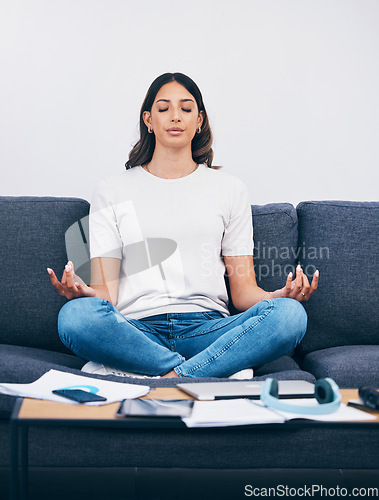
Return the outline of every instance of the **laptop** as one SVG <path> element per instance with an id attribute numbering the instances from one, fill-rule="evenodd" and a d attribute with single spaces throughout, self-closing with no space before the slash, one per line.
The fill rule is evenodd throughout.
<path id="1" fill-rule="evenodd" d="M 225 399 L 242 398 L 259 399 L 262 387 L 264 381 L 242 381 L 238 382 L 228 381 L 223 382 L 210 382 L 188 383 L 180 383 L 175 386 L 198 400 L 210 400 Z M 314 397 L 314 384 L 306 381 L 295 380 L 289 381 L 278 381 L 278 386 L 279 398 L 283 399 L 310 398 Z"/>

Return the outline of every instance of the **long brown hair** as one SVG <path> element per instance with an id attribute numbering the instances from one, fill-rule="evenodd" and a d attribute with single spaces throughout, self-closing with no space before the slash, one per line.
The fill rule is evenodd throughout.
<path id="1" fill-rule="evenodd" d="M 151 161 L 155 148 L 155 134 L 149 133 L 143 119 L 143 112 L 148 111 L 150 112 L 156 96 L 161 87 L 167 83 L 175 81 L 184 86 L 196 100 L 199 112 L 203 111 L 204 116 L 200 134 L 196 133 L 192 141 L 191 147 L 193 160 L 199 164 L 205 164 L 211 168 L 217 169 L 222 167 L 212 166 L 213 155 L 212 145 L 213 141 L 213 137 L 212 133 L 200 90 L 194 81 L 186 75 L 177 72 L 175 73 L 165 73 L 156 78 L 150 86 L 146 95 L 140 111 L 140 138 L 129 154 L 129 159 L 125 165 L 126 169 L 141 165 L 145 165 Z"/>

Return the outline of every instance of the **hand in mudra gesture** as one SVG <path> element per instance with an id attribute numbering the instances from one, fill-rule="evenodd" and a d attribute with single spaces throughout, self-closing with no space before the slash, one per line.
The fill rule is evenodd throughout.
<path id="1" fill-rule="evenodd" d="M 284 297 L 293 298 L 299 301 L 307 301 L 317 288 L 319 279 L 319 274 L 318 269 L 314 274 L 312 279 L 312 283 L 310 285 L 308 279 L 299 265 L 296 268 L 296 276 L 295 280 L 292 280 L 292 272 L 288 275 L 286 283 L 284 287 L 273 292 L 271 292 L 271 298 L 275 298 Z"/>
<path id="2" fill-rule="evenodd" d="M 51 281 L 52 285 L 56 288 L 60 295 L 65 296 L 69 300 L 76 298 L 88 296 L 89 297 L 96 297 L 96 291 L 92 288 L 86 285 L 82 279 L 74 273 L 74 268 L 73 264 L 70 260 L 66 265 L 60 282 L 51 268 L 47 268 Z"/>

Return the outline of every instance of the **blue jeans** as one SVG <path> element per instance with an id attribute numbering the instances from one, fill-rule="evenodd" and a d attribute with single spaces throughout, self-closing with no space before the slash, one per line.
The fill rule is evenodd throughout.
<path id="1" fill-rule="evenodd" d="M 226 377 L 242 369 L 259 366 L 278 358 L 294 349 L 304 336 L 307 324 L 307 314 L 300 302 L 289 298 L 280 298 L 261 301 L 245 311 L 233 316 L 225 317 L 218 311 L 179 313 L 168 313 L 142 318 L 137 320 L 122 316 L 110 302 L 100 298 L 84 297 L 68 301 L 61 309 L 58 318 L 58 330 L 62 342 L 79 357 L 122 370 L 149 375 L 164 375 L 173 369 L 179 377 Z"/>

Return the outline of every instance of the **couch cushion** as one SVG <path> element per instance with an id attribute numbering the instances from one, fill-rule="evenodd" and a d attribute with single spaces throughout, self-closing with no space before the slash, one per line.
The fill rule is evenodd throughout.
<path id="1" fill-rule="evenodd" d="M 254 241 L 254 249 L 253 253 L 254 261 L 254 267 L 258 285 L 268 292 L 284 286 L 287 274 L 291 271 L 294 272 L 296 263 L 297 235 L 297 218 L 296 209 L 290 203 L 274 203 L 263 205 L 251 205 L 252 210 Z M 230 301 L 230 311 L 233 315 L 238 312 Z M 229 297 L 230 297 L 228 280 L 226 280 Z"/>
<path id="2" fill-rule="evenodd" d="M 358 344 L 362 345 L 379 344 L 379 307 L 378 264 L 379 202 L 319 201 L 301 202 L 297 207 L 299 222 L 299 260 L 306 275 L 311 279 L 315 270 L 319 268 L 320 274 L 318 289 L 308 302 L 302 302 L 308 314 L 308 326 L 306 335 L 300 345 L 300 349 L 303 354 L 321 349 L 337 346 Z"/>
<path id="3" fill-rule="evenodd" d="M 379 387 L 379 372 L 378 368 L 379 352 L 379 346 L 360 346 L 343 346 L 319 350 L 311 353 L 305 356 L 303 364 L 304 369 L 314 374 L 316 378 L 331 377 L 342 388 L 358 388 L 364 385 L 372 387 Z"/>
<path id="4" fill-rule="evenodd" d="M 225 381 L 225 378 L 180 378 L 148 379 L 125 377 L 93 375 L 84 373 L 79 370 L 87 362 L 73 355 L 34 348 L 2 344 L 0 348 L 0 383 L 30 383 L 36 380 L 51 369 L 78 374 L 83 376 L 134 384 L 148 385 L 152 387 L 175 387 L 177 383 L 196 383 L 206 381 Z M 287 355 L 278 360 L 261 367 L 254 380 L 263 380 L 269 376 L 273 376 L 280 380 L 306 380 L 314 383 L 314 376 L 299 369 L 298 365 Z M 13 407 L 16 397 L 0 394 L 0 418 L 7 418 Z M 236 382 L 231 380 L 230 383 Z"/>
<path id="5" fill-rule="evenodd" d="M 30 383 L 36 380 L 50 369 L 61 370 L 69 369 L 80 370 L 86 361 L 72 354 L 60 353 L 47 350 L 2 344 L 0 347 L 0 357 L 1 361 L 0 368 L 0 383 Z"/>
<path id="6" fill-rule="evenodd" d="M 291 270 L 293 273 L 296 262 L 296 251 L 298 240 L 297 214 L 295 209 L 290 203 L 279 203 L 259 206 L 254 204 L 252 208 L 254 235 L 254 267 L 258 285 L 268 291 L 272 291 L 285 285 L 285 277 Z"/>
<path id="7" fill-rule="evenodd" d="M 280 372 L 284 371 L 295 370 L 300 370 L 300 368 L 293 358 L 289 355 L 285 355 L 275 360 L 265 364 L 259 367 L 255 368 L 254 373 L 255 376 L 262 376 L 271 373 L 271 374 Z"/>
<path id="8" fill-rule="evenodd" d="M 0 383 L 30 383 L 35 381 L 50 369 L 80 373 L 78 370 L 86 363 L 75 355 L 34 348 L 2 344 L 0 344 Z M 8 418 L 15 403 L 16 397 L 0 394 L 0 418 Z"/>
<path id="9" fill-rule="evenodd" d="M 2 308 L 0 319 L 0 343 L 49 349 L 62 352 L 69 352 L 59 339 L 57 329 L 57 316 L 60 309 L 66 301 L 52 286 L 46 268 L 51 266 L 59 278 L 62 274 L 67 258 L 65 246 L 65 232 L 75 222 L 88 214 L 89 204 L 86 200 L 70 198 L 35 197 L 0 197 L 0 205 L 1 215 L 0 228 L 1 240 L 0 257 L 2 264 L 2 285 L 0 289 L 0 297 Z"/>

